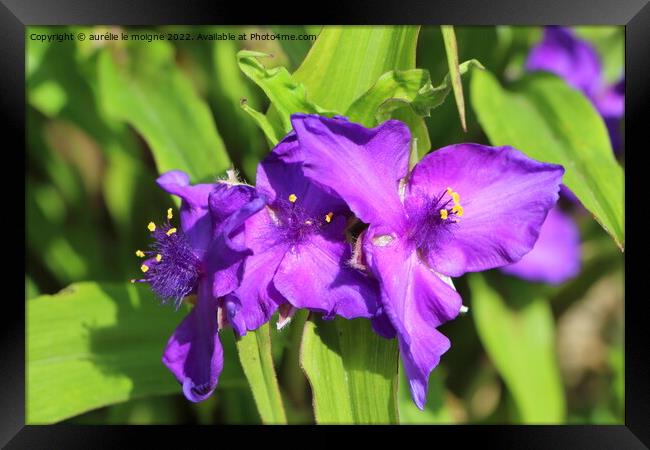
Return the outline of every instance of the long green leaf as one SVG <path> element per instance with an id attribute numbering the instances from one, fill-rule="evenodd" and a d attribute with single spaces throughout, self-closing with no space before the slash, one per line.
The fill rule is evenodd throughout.
<path id="1" fill-rule="evenodd" d="M 510 145 L 539 160 L 563 165 L 566 170 L 563 181 L 578 197 L 585 206 L 622 249 L 624 245 L 624 177 L 622 169 L 614 158 L 606 128 L 602 119 L 591 104 L 582 94 L 568 86 L 563 80 L 548 74 L 542 74 L 525 79 L 514 92 L 504 90 L 493 75 L 486 71 L 475 71 L 471 81 L 471 102 L 481 124 L 493 145 Z"/>
<path id="2" fill-rule="evenodd" d="M 550 303 L 535 290 L 535 286 L 519 280 L 508 280 L 510 283 L 506 299 L 487 283 L 481 274 L 472 274 L 469 278 L 471 297 L 470 313 L 474 319 L 479 336 L 488 354 L 511 392 L 523 423 L 535 424 L 540 423 L 562 423 L 565 418 L 565 402 L 563 389 L 557 364 L 554 343 L 555 328 Z"/>
<path id="3" fill-rule="evenodd" d="M 461 75 L 459 67 L 458 48 L 453 26 L 441 26 L 441 30 L 445 47 L 448 65 L 449 73 L 451 80 L 452 86 L 461 124 L 464 131 L 467 130 L 465 114 L 465 108 L 463 90 L 461 80 Z"/>
<path id="4" fill-rule="evenodd" d="M 249 333 L 237 340 L 237 346 L 242 367 L 251 387 L 255 401 L 263 423 L 270 424 L 287 424 L 286 417 L 276 377 L 271 350 L 271 338 L 269 324 L 267 323 L 255 331 Z"/>
<path id="5" fill-rule="evenodd" d="M 339 318 L 332 321 L 326 321 L 312 316 L 305 325 L 301 349 L 301 363 L 312 387 L 315 417 L 318 423 L 345 423 L 378 424 L 397 423 L 397 381 L 396 377 L 398 362 L 397 345 L 395 341 L 381 338 L 372 331 L 369 320 L 346 320 Z"/>
<path id="6" fill-rule="evenodd" d="M 127 45 L 103 50 L 99 56 L 98 69 L 100 98 L 105 111 L 112 117 L 129 123 L 141 134 L 150 146 L 159 172 L 177 169 L 186 171 L 194 182 L 211 180 L 229 167 L 230 162 L 206 102 L 200 98 L 188 79 L 180 71 L 174 61 L 173 47 L 167 42 L 155 41 L 150 43 L 144 42 L 131 42 Z"/>
<path id="7" fill-rule="evenodd" d="M 27 423 L 53 423 L 95 408 L 149 395 L 181 392 L 178 383 L 161 362 L 161 356 L 167 340 L 184 315 L 183 310 L 176 313 L 170 308 L 161 307 L 146 287 L 127 284 L 104 284 L 85 282 L 72 285 L 57 295 L 45 295 L 27 301 L 26 349 L 27 353 Z"/>

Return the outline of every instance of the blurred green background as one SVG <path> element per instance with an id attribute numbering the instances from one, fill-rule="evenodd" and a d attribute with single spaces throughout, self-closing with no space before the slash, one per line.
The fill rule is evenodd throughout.
<path id="1" fill-rule="evenodd" d="M 242 97 L 257 111 L 266 111 L 270 105 L 264 93 L 239 70 L 235 53 L 243 48 L 273 54 L 265 63 L 267 67 L 284 66 L 292 73 L 300 65 L 313 41 L 172 41 L 142 43 L 127 51 L 124 41 L 72 41 L 47 43 L 30 40 L 30 33 L 96 33 L 128 31 L 176 33 L 280 32 L 318 34 L 321 27 L 195 27 L 167 26 L 147 29 L 111 27 L 27 27 L 27 110 L 28 168 L 26 176 L 27 240 L 26 300 L 58 292 L 72 283 L 89 280 L 122 283 L 138 274 L 139 262 L 133 251 L 148 244 L 147 222 L 160 219 L 174 202 L 154 185 L 157 171 L 150 147 L 160 139 L 170 144 L 202 149 L 206 156 L 193 172 L 194 181 L 211 179 L 211 174 L 224 172 L 230 161 L 252 183 L 257 163 L 270 149 L 264 136 L 241 106 Z M 558 287 L 508 281 L 521 289 L 501 293 L 515 322 L 526 322 L 532 299 L 551 306 L 551 370 L 561 383 L 566 423 L 623 423 L 624 382 L 623 323 L 623 254 L 586 211 L 577 209 L 573 214 L 582 232 L 583 269 L 578 277 Z M 504 381 L 504 369 L 498 370 L 485 348 L 472 317 L 471 279 L 454 280 L 471 312 L 441 328 L 454 344 L 432 376 L 428 410 L 420 414 L 400 386 L 400 416 L 402 423 L 522 423 L 518 397 L 529 388 L 524 378 L 518 386 Z M 222 333 L 226 369 L 214 396 L 201 404 L 189 404 L 180 392 L 163 395 L 145 391 L 140 397 L 135 389 L 122 402 L 67 419 L 71 423 L 145 424 L 200 423 L 260 423 L 260 418 L 236 354 L 232 333 Z M 519 78 L 528 49 L 541 38 L 540 27 L 456 27 L 460 61 L 475 58 L 505 83 Z M 314 423 L 309 386 L 297 363 L 297 351 L 304 314 L 286 331 L 273 334 L 273 355 L 290 423 Z M 457 142 L 488 143 L 467 100 L 467 133 L 462 132 L 452 95 L 426 121 L 433 150 Z M 596 46 L 603 60 L 607 80 L 614 81 L 622 74 L 624 46 L 622 27 L 577 27 L 577 32 Z M 418 40 L 417 67 L 430 70 L 432 80 L 442 80 L 448 71 L 440 27 L 422 27 Z M 168 324 L 167 334 L 152 351 L 158 359 L 167 338 L 184 313 L 155 307 L 154 314 Z M 505 276 L 494 271 L 487 276 L 497 286 Z M 174 153 L 158 164 L 174 169 Z M 129 310 L 119 311 L 116 320 L 128 321 Z M 499 326 L 501 310 L 495 309 L 495 326 Z M 465 95 L 469 97 L 468 77 L 464 77 Z M 166 387 L 157 392 L 175 392 Z"/>

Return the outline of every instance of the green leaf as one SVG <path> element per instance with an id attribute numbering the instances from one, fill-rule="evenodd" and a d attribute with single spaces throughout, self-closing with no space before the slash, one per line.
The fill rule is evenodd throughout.
<path id="1" fill-rule="evenodd" d="M 129 123 L 141 134 L 150 146 L 159 172 L 177 169 L 187 172 L 193 182 L 210 181 L 229 167 L 230 162 L 206 102 L 200 98 L 189 80 L 180 72 L 174 60 L 173 47 L 167 42 L 156 41 L 149 43 L 139 41 L 101 51 L 98 64 L 99 92 L 102 106 L 111 117 Z"/>
<path id="2" fill-rule="evenodd" d="M 471 101 L 480 123 L 493 145 L 510 145 L 522 151 L 534 159 L 563 165 L 566 171 L 562 182 L 569 187 L 620 247 L 624 249 L 624 208 L 623 199 L 624 175 L 614 156 L 604 122 L 592 105 L 581 93 L 569 87 L 563 80 L 548 74 L 539 74 L 523 80 L 515 91 L 507 91 L 502 88 L 494 76 L 486 71 L 476 71 L 471 79 Z"/>
<path id="3" fill-rule="evenodd" d="M 459 67 L 458 48 L 453 26 L 441 26 L 441 30 L 445 47 L 448 64 L 449 74 L 460 119 L 463 130 L 467 131 L 465 115 L 465 108 L 462 84 L 461 81 L 461 75 Z"/>
<path id="4" fill-rule="evenodd" d="M 373 332 L 370 322 L 362 319 L 350 320 L 339 318 L 329 321 L 324 321 L 312 315 L 305 325 L 301 349 L 300 361 L 312 388 L 314 409 L 317 423 L 342 423 L 385 424 L 398 422 L 397 407 L 397 376 L 398 354 L 396 341 L 383 339 Z"/>
<path id="5" fill-rule="evenodd" d="M 255 331 L 250 331 L 244 336 L 237 340 L 237 346 L 242 367 L 251 387 L 255 401 L 263 423 L 270 424 L 286 424 L 287 422 L 274 368 L 271 350 L 271 338 L 269 324 L 267 323 Z"/>
<path id="6" fill-rule="evenodd" d="M 452 88 L 449 73 L 440 85 L 433 87 L 428 70 L 412 69 L 405 71 L 391 71 L 383 74 L 371 88 L 354 102 L 347 111 L 346 116 L 352 121 L 360 122 L 366 126 L 371 127 L 389 119 L 393 111 L 404 106 L 410 106 L 417 115 L 423 117 L 429 117 L 431 109 L 435 108 L 442 104 Z M 479 61 L 473 59 L 462 63 L 459 68 L 460 75 L 465 74 L 472 67 L 484 68 Z"/>
<path id="7" fill-rule="evenodd" d="M 555 328 L 550 303 L 536 291 L 536 286 L 524 281 L 509 279 L 505 298 L 496 290 L 488 284 L 481 274 L 473 274 L 468 277 L 471 294 L 470 313 L 474 319 L 479 336 L 489 356 L 511 392 L 523 423 L 563 423 L 565 416 L 565 404 L 564 393 L 557 364 L 554 344 Z"/>
<path id="8" fill-rule="evenodd" d="M 269 139 L 276 142 L 292 129 L 290 121 L 290 115 L 297 112 L 310 113 L 316 113 L 326 115 L 333 115 L 334 113 L 325 110 L 307 100 L 305 88 L 302 84 L 296 82 L 284 67 L 276 67 L 272 69 L 266 69 L 256 58 L 271 57 L 265 53 L 243 50 L 237 53 L 240 69 L 264 91 L 269 98 L 279 114 L 282 125 L 281 129 L 275 129 L 275 136 L 269 136 L 270 132 L 265 125 L 261 127 Z M 257 116 L 252 116 L 261 124 Z"/>
<path id="9" fill-rule="evenodd" d="M 27 301 L 27 322 L 26 337 L 27 359 L 27 423 L 53 423 L 95 408 L 153 394 L 179 393 L 179 385 L 162 363 L 161 356 L 167 340 L 185 314 L 161 307 L 147 287 L 125 284 L 83 282 L 72 285 L 56 295 L 45 295 Z"/>

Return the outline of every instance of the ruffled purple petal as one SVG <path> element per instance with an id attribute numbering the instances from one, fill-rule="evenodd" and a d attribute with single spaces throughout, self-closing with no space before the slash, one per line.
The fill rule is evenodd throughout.
<path id="1" fill-rule="evenodd" d="M 295 133 L 291 133 L 283 139 L 261 163 L 258 167 L 256 182 L 258 192 L 267 198 L 268 203 L 272 205 L 278 201 L 287 202 L 290 195 L 295 195 L 300 205 L 305 211 L 307 215 L 316 216 L 324 215 L 331 211 L 337 214 L 346 214 L 349 210 L 344 201 L 336 195 L 328 192 L 321 186 L 316 185 L 303 174 L 302 165 L 299 161 L 301 153 Z"/>
<path id="2" fill-rule="evenodd" d="M 187 238 L 190 244 L 197 252 L 200 256 L 207 248 L 211 238 L 212 225 L 210 216 L 208 213 L 208 198 L 210 193 L 214 188 L 215 184 L 204 184 L 190 185 L 189 176 L 183 172 L 178 170 L 173 170 L 161 175 L 157 180 L 158 185 L 167 192 L 181 198 L 182 202 L 180 210 L 180 221 L 181 227 Z"/>
<path id="3" fill-rule="evenodd" d="M 239 335 L 244 335 L 247 331 L 256 329 L 269 320 L 279 306 L 284 300 L 274 287 L 272 281 L 279 265 L 288 249 L 286 245 L 276 244 L 270 239 L 269 234 L 274 232 L 274 228 L 267 210 L 263 209 L 249 218 L 245 226 L 246 244 L 254 253 L 246 258 L 239 286 L 232 294 L 226 298 L 226 309 L 228 316 L 228 320 Z"/>
<path id="4" fill-rule="evenodd" d="M 388 223 L 395 229 L 402 229 L 404 224 L 404 212 L 399 196 L 399 181 L 407 175 L 410 149 L 409 145 L 411 136 L 407 126 L 403 123 L 395 120 L 389 120 L 377 127 L 369 129 L 357 124 L 338 119 L 331 119 L 315 115 L 294 114 L 292 118 L 292 123 L 299 142 L 303 157 L 303 172 L 312 180 L 333 190 L 345 200 L 356 215 L 365 223 Z"/>
<path id="5" fill-rule="evenodd" d="M 531 50 L 526 63 L 527 70 L 532 71 L 542 70 L 553 73 L 566 80 L 569 85 L 581 91 L 588 97 L 592 99 L 601 87 L 602 83 L 601 66 L 597 52 L 589 43 L 576 37 L 570 29 L 554 26 L 544 28 L 544 35 L 542 41 Z"/>
<path id="6" fill-rule="evenodd" d="M 288 250 L 279 266 L 274 278 L 273 283 L 282 296 L 296 308 L 302 308 L 324 313 L 329 316 L 336 314 L 348 319 L 360 317 L 369 318 L 376 313 L 378 298 L 378 288 L 376 282 L 360 272 L 347 266 L 352 253 L 349 245 L 345 240 L 343 230 L 346 222 L 344 217 L 338 217 L 327 226 L 338 230 L 338 239 L 331 240 L 320 234 L 313 235 L 304 243 Z"/>
<path id="7" fill-rule="evenodd" d="M 435 274 L 417 255 L 409 244 L 397 238 L 390 240 L 386 237 L 385 229 L 371 227 L 365 247 L 371 269 L 380 281 L 382 306 L 386 314 L 397 333 L 400 349 L 413 400 L 421 410 L 425 407 L 429 373 L 439 364 L 441 355 L 449 349 L 450 341 L 435 328 L 456 317 L 461 307 L 461 299 L 457 292 Z"/>
<path id="8" fill-rule="evenodd" d="M 580 236 L 577 226 L 570 217 L 566 215 L 557 207 L 551 209 L 541 229 L 539 237 L 533 249 L 518 262 L 501 268 L 502 272 L 531 281 L 559 284 L 571 279 L 579 273 L 581 264 L 580 257 Z"/>
<path id="9" fill-rule="evenodd" d="M 558 165 L 543 163 L 533 160 L 512 147 L 490 147 L 477 144 L 459 144 L 446 147 L 428 155 L 416 165 L 410 177 L 406 192 L 405 204 L 414 233 L 425 248 L 424 255 L 430 264 L 437 272 L 450 276 L 459 276 L 467 272 L 480 271 L 509 264 L 517 261 L 532 249 L 548 212 L 557 202 L 559 188 L 564 169 Z M 457 224 L 450 220 L 438 226 L 436 221 L 438 212 L 428 210 L 426 200 L 440 195 L 449 187 L 458 194 L 464 211 Z"/>
<path id="10" fill-rule="evenodd" d="M 251 253 L 245 245 L 244 232 L 244 221 L 264 207 L 264 198 L 258 196 L 256 191 L 253 187 L 245 185 L 233 185 L 219 182 L 209 196 L 209 205 L 213 220 L 214 229 L 212 242 L 204 258 L 204 270 L 213 276 L 213 295 L 220 298 L 236 289 L 243 274 L 242 266 L 245 258 Z"/>
<path id="11" fill-rule="evenodd" d="M 217 300 L 211 295 L 209 282 L 205 279 L 199 286 L 197 304 L 176 329 L 168 342 L 162 359 L 164 363 L 182 385 L 185 397 L 190 401 L 197 402 L 207 399 L 215 389 L 223 366 L 223 353 L 218 334 L 217 315 Z"/>

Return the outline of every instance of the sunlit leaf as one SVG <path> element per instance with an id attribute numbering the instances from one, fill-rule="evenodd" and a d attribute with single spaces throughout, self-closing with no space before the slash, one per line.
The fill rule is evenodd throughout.
<path id="1" fill-rule="evenodd" d="M 615 159 L 604 122 L 592 105 L 581 93 L 569 87 L 563 80 L 549 74 L 539 74 L 523 81 L 512 91 L 503 89 L 493 75 L 486 71 L 475 71 L 471 81 L 471 102 L 482 126 L 493 145 L 510 145 L 522 151 L 534 159 L 563 165 L 566 171 L 562 182 L 569 187 L 620 247 L 624 248 L 624 177 L 622 169 Z"/>

